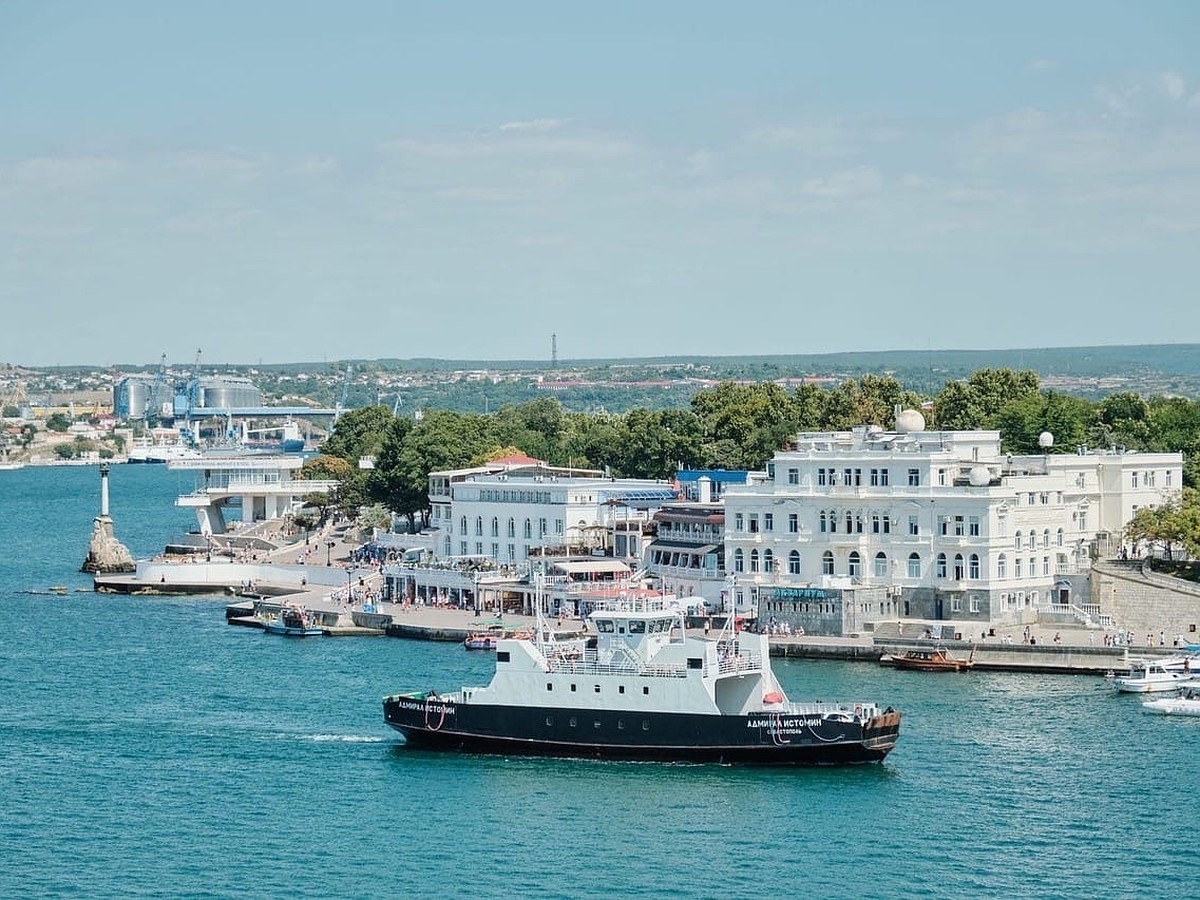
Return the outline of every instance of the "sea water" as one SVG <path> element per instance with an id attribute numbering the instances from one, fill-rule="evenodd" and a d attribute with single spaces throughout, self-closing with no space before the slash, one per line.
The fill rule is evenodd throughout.
<path id="1" fill-rule="evenodd" d="M 95 468 L 26 468 L 0 478 L 0 896 L 638 896 L 965 896 L 1138 897 L 1195 896 L 1199 720 L 1146 715 L 1136 697 L 1118 696 L 1097 677 L 974 673 L 954 675 L 897 672 L 866 663 L 776 661 L 779 677 L 794 699 L 873 699 L 904 711 L 901 742 L 883 764 L 848 768 L 788 769 L 489 757 L 411 751 L 381 720 L 384 693 L 485 683 L 495 660 L 456 645 L 378 638 L 288 640 L 224 624 L 224 598 L 133 597 L 87 593 L 91 578 L 78 573 L 98 503 L 99 479 Z M 191 486 L 186 477 L 161 468 L 117 466 L 110 477 L 116 533 L 138 557 L 153 554 L 190 522 L 172 500 Z"/>

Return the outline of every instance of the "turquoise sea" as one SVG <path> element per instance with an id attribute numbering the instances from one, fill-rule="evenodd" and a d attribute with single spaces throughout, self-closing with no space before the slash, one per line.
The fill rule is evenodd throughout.
<path id="1" fill-rule="evenodd" d="M 780 678 L 795 699 L 875 698 L 906 712 L 900 745 L 883 765 L 845 769 L 788 770 L 439 755 L 407 750 L 381 719 L 380 697 L 398 689 L 448 688 L 487 680 L 493 660 L 455 646 L 379 638 L 290 641 L 224 624 L 222 598 L 136 598 L 78 593 L 91 579 L 78 573 L 98 503 L 98 475 L 94 468 L 25 469 L 0 475 L 0 897 L 80 896 L 428 897 L 485 896 L 1183 897 L 1200 895 L 1195 845 L 1200 789 L 1200 722 L 1143 714 L 1137 699 L 1114 695 L 1099 678 L 975 673 L 958 677 L 900 673 L 866 664 L 777 661 Z M 191 522 L 171 501 L 191 484 L 158 467 L 114 467 L 110 481 L 117 533 L 138 556 L 150 555 Z M 37 593 L 60 583 L 72 589 L 66 596 Z"/>

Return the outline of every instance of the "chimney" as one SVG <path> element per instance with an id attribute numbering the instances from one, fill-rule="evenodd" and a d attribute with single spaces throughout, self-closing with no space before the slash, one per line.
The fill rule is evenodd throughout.
<path id="1" fill-rule="evenodd" d="M 707 476 L 701 476 L 698 480 L 699 498 L 699 502 L 704 503 L 710 503 L 712 498 L 711 483 L 711 479 Z"/>

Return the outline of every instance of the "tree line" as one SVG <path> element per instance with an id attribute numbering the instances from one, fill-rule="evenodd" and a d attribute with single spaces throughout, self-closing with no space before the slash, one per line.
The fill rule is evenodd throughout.
<path id="1" fill-rule="evenodd" d="M 1080 445 L 1152 452 L 1182 451 L 1186 487 L 1200 485 L 1200 401 L 1164 396 L 1144 398 L 1133 392 L 1121 392 L 1093 401 L 1042 388 L 1036 372 L 1003 368 L 979 370 L 963 380 L 950 381 L 932 398 L 907 389 L 894 377 L 867 374 L 829 388 L 807 383 L 790 390 L 772 382 L 740 383 L 729 381 L 694 395 L 688 409 L 633 409 L 622 414 L 568 412 L 551 396 L 505 406 L 486 414 L 430 409 L 413 418 L 381 405 L 352 410 L 340 417 L 319 455 L 305 464 L 301 477 L 338 479 L 344 484 L 335 504 L 350 512 L 372 503 L 408 518 L 414 529 L 428 518 L 427 479 L 431 471 L 470 467 L 517 452 L 557 465 L 604 470 L 617 477 L 670 478 L 678 468 L 760 469 L 800 431 L 844 430 L 862 424 L 893 429 L 896 408 L 922 408 L 930 428 L 999 430 L 1004 453 L 1043 453 L 1038 436 L 1047 431 L 1054 435 L 1053 453 L 1071 453 Z M 362 457 L 374 458 L 374 468 L 359 468 Z"/>

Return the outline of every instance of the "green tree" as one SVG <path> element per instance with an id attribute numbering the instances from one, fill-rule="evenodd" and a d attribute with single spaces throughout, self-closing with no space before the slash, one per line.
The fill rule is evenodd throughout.
<path id="1" fill-rule="evenodd" d="M 395 418 L 390 409 L 383 406 L 371 406 L 366 408 L 351 410 L 338 418 L 332 433 L 320 448 L 322 453 L 343 458 L 356 464 L 361 457 L 376 455 L 381 448 L 387 427 Z"/>
<path id="2" fill-rule="evenodd" d="M 45 424 L 46 429 L 53 432 L 62 433 L 66 432 L 71 424 L 71 419 L 63 413 L 55 412 L 48 417 Z"/>

